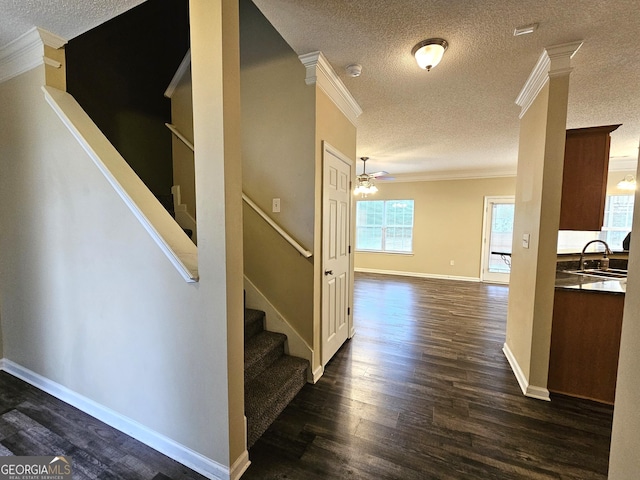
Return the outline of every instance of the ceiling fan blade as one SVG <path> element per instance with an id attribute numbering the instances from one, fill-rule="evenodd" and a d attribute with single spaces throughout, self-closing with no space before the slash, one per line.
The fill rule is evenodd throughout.
<path id="1" fill-rule="evenodd" d="M 369 176 L 374 177 L 378 177 L 388 175 L 388 172 L 384 171 L 378 171 L 380 172 L 370 173 L 368 174 Z"/>

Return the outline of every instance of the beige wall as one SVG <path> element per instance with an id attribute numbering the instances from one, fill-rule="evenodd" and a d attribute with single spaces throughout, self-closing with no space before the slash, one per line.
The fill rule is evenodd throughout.
<path id="1" fill-rule="evenodd" d="M 315 89 L 305 84 L 305 69 L 298 57 L 250 0 L 244 0 L 240 2 L 241 35 L 242 155 L 244 192 L 280 226 L 307 249 L 312 251 L 314 242 L 315 161 L 314 150 L 315 126 Z M 310 346 L 313 342 L 313 258 L 305 259 L 245 204 L 244 213 L 244 243 L 245 273 L 254 285 L 259 289 Z M 281 213 L 272 213 L 272 198 L 281 198 Z"/>
<path id="2" fill-rule="evenodd" d="M 172 136 L 173 181 L 173 185 L 179 185 L 181 192 L 181 203 L 187 206 L 187 211 L 191 217 L 196 218 L 195 178 L 194 153 L 179 139 L 173 134 Z M 193 107 L 191 77 L 191 69 L 189 68 L 176 87 L 171 98 L 171 121 L 184 136 L 193 144 Z"/>
<path id="3" fill-rule="evenodd" d="M 506 345 L 515 358 L 533 395 L 546 395 L 550 338 L 553 304 L 557 245 L 566 123 L 569 78 L 568 75 L 551 77 L 521 120 L 520 131 L 512 260 L 507 326 Z M 530 234 L 529 249 L 522 246 L 523 234 Z"/>
<path id="4" fill-rule="evenodd" d="M 396 271 L 439 276 L 478 279 L 480 275 L 481 264 L 484 196 L 515 195 L 515 177 L 502 178 L 398 183 L 378 182 L 379 192 L 367 199 L 414 199 L 415 205 L 413 255 L 370 253 L 356 253 L 355 268 L 389 271 Z M 450 266 L 450 260 L 454 261 L 454 265 Z"/>
<path id="5" fill-rule="evenodd" d="M 234 2 L 225 0 L 225 34 L 231 35 L 222 49 L 220 2 L 192 1 L 194 64 L 204 70 L 194 82 L 203 108 L 196 116 L 196 144 L 202 146 L 198 172 L 202 214 L 199 258 L 200 283 L 188 285 L 46 102 L 40 88 L 44 83 L 44 67 L 38 67 L 0 85 L 0 231 L 0 292 L 4 358 L 15 363 L 165 437 L 223 467 L 229 467 L 244 451 L 242 279 L 239 140 L 228 133 L 237 131 L 238 115 L 237 68 L 233 69 L 234 36 Z M 220 58 L 225 58 L 226 73 L 223 79 Z M 223 118 L 223 81 L 226 85 Z"/>
<path id="6" fill-rule="evenodd" d="M 640 457 L 637 452 L 640 444 L 640 416 L 638 412 L 638 400 L 640 396 L 640 382 L 638 378 L 638 366 L 640 362 L 640 235 L 632 235 L 629 258 L 627 289 L 625 300 L 617 381 L 609 466 L 609 480 L 625 480 L 636 478 L 640 469 Z M 640 208 L 636 208 L 634 212 L 634 230 L 638 230 L 640 223 Z M 636 192 L 635 204 L 640 206 L 640 192 Z"/>

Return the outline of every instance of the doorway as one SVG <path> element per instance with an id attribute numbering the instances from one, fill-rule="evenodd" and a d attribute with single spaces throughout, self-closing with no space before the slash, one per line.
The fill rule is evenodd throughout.
<path id="1" fill-rule="evenodd" d="M 509 284 L 511 259 L 515 196 L 492 196 L 485 197 L 484 212 L 483 243 L 481 278 L 482 282 L 503 283 Z"/>

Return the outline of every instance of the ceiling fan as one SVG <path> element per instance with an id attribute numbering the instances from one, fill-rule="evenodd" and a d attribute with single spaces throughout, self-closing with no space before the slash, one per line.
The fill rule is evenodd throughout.
<path id="1" fill-rule="evenodd" d="M 384 177 L 390 179 L 392 177 L 387 177 L 388 173 L 385 171 L 381 171 L 373 173 L 366 173 L 366 162 L 370 157 L 359 157 L 363 162 L 363 173 L 356 176 L 356 186 L 354 190 L 354 195 L 360 194 L 363 198 L 370 194 L 377 193 L 378 189 L 375 185 L 374 179 Z"/>

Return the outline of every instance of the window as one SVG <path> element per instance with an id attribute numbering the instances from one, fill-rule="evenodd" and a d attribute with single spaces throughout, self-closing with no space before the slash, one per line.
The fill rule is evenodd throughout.
<path id="1" fill-rule="evenodd" d="M 366 201 L 357 201 L 356 212 L 356 250 L 363 251 L 391 252 L 412 253 L 414 207 L 414 200 L 388 200 Z"/>
<path id="2" fill-rule="evenodd" d="M 600 237 L 609 245 L 612 250 L 622 250 L 622 243 L 625 237 L 631 230 L 633 218 L 634 199 L 634 195 L 612 195 L 606 197 L 604 223 Z"/>
<path id="3" fill-rule="evenodd" d="M 558 237 L 558 252 L 563 253 L 581 251 L 585 244 L 591 240 L 597 239 L 604 240 L 614 252 L 623 250 L 622 243 L 627 234 L 631 231 L 634 203 L 634 195 L 608 195 L 606 198 L 605 207 L 604 224 L 600 232 L 592 231 L 560 231 Z"/>

